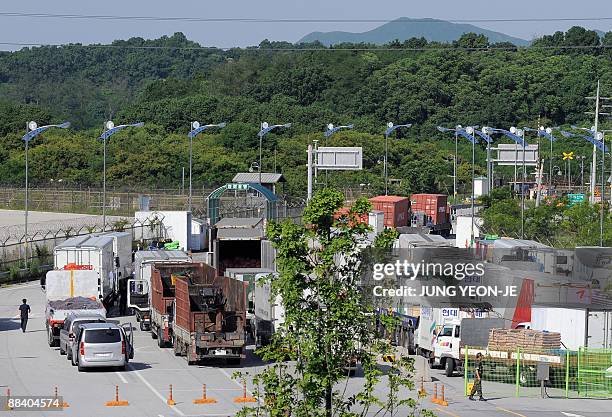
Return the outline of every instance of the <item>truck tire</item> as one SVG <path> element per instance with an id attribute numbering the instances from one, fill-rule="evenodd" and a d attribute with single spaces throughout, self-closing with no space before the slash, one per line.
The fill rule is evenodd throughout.
<path id="1" fill-rule="evenodd" d="M 144 322 L 139 320 L 139 327 L 141 331 L 145 331 L 145 324 Z"/>
<path id="2" fill-rule="evenodd" d="M 71 360 L 71 364 L 72 366 L 76 366 L 77 364 L 75 360 L 74 356 L 71 355 L 70 360 Z"/>
<path id="3" fill-rule="evenodd" d="M 450 358 L 447 358 L 444 365 L 445 370 L 445 374 L 448 378 L 449 377 L 453 376 L 455 368 L 455 363 L 454 359 Z"/>
<path id="4" fill-rule="evenodd" d="M 60 341 L 59 350 L 60 355 L 66 355 L 66 351 L 62 346 L 61 342 Z"/>
<path id="5" fill-rule="evenodd" d="M 159 348 L 163 348 L 167 346 L 166 344 L 161 337 L 157 337 L 158 345 Z"/>
<path id="6" fill-rule="evenodd" d="M 157 331 L 157 328 L 153 327 L 151 329 L 151 335 L 152 339 L 157 339 L 158 337 L 158 335 L 156 331 Z"/>
<path id="7" fill-rule="evenodd" d="M 53 330 L 48 328 L 47 327 L 48 345 L 51 347 L 55 347 L 56 345 L 56 341 L 53 336 Z"/>

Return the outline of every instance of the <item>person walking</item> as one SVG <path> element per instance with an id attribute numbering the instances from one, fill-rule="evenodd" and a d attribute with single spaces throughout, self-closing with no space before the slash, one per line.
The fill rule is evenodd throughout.
<path id="1" fill-rule="evenodd" d="M 19 306 L 21 321 L 21 328 L 23 333 L 27 332 L 26 331 L 27 324 L 28 320 L 28 316 L 31 311 L 30 307 L 27 303 L 27 299 L 23 298 L 25 299 L 22 299 L 22 305 Z"/>
<path id="2" fill-rule="evenodd" d="M 475 393 L 478 393 L 479 397 L 479 401 L 485 401 L 482 394 L 482 383 L 481 381 L 483 373 L 483 357 L 481 353 L 478 353 L 476 357 L 477 361 L 475 371 L 475 378 L 474 383 L 469 396 L 469 400 L 475 401 L 474 396 Z"/>

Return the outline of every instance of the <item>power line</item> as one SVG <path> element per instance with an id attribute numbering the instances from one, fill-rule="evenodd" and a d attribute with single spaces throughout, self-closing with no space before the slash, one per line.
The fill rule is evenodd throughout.
<path id="1" fill-rule="evenodd" d="M 64 19 L 114 20 L 164 21 L 169 22 L 175 21 L 196 22 L 225 22 L 248 23 L 402 23 L 406 24 L 411 23 L 490 23 L 517 22 L 581 22 L 612 21 L 612 17 L 578 17 L 556 18 L 552 17 L 534 18 L 492 18 L 470 19 L 401 19 L 348 19 L 334 18 L 330 19 L 310 18 L 230 18 L 196 17 L 177 16 L 173 17 L 151 16 L 141 16 L 131 15 L 127 16 L 117 15 L 99 15 L 77 14 L 34 13 L 18 12 L 0 12 L 0 17 L 41 18 Z"/>
<path id="2" fill-rule="evenodd" d="M 144 50 L 175 50 L 198 51 L 222 51 L 239 50 L 247 52 L 367 52 L 387 52 L 391 51 L 402 52 L 453 51 L 493 52 L 498 51 L 539 50 L 556 50 L 560 49 L 569 50 L 605 50 L 612 49 L 612 45 L 578 45 L 556 46 L 525 46 L 475 47 L 457 47 L 450 44 L 446 46 L 416 47 L 380 47 L 372 46 L 371 48 L 365 47 L 315 47 L 267 48 L 261 48 L 256 46 L 250 47 L 235 47 L 193 46 L 194 47 L 182 46 L 142 45 L 133 45 L 91 44 L 87 45 L 75 44 L 55 44 L 33 43 L 0 42 L 0 45 L 8 46 L 35 47 L 75 48 L 98 49 L 121 49 Z"/>

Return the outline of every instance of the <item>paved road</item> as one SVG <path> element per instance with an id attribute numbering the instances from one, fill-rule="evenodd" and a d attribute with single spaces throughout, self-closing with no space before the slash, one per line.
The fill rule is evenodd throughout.
<path id="1" fill-rule="evenodd" d="M 20 412 L 0 411 L 0 415 L 35 416 L 56 416 L 95 417 L 100 416 L 161 417 L 230 416 L 240 409 L 240 405 L 233 402 L 234 398 L 242 395 L 242 387 L 231 375 L 237 371 L 254 373 L 266 366 L 251 353 L 242 367 L 214 366 L 188 366 L 183 358 L 175 357 L 171 349 L 159 349 L 147 332 L 135 331 L 136 353 L 126 372 L 102 370 L 80 373 L 54 348 L 49 348 L 46 343 L 43 317 L 44 311 L 44 296 L 37 283 L 0 288 L 0 388 L 2 395 L 9 387 L 13 395 L 51 395 L 56 385 L 69 407 L 60 412 Z M 434 411 L 439 417 L 508 417 L 565 416 L 561 412 L 587 417 L 612 416 L 612 401 L 558 400 L 514 399 L 509 396 L 482 403 L 469 402 L 461 395 L 463 384 L 461 377 L 446 378 L 441 371 L 432 370 L 432 376 L 447 385 L 448 408 L 431 404 L 429 398 L 422 400 L 423 406 Z M 22 298 L 27 298 L 33 310 L 27 333 L 23 334 L 19 328 L 17 307 Z M 202 384 L 207 384 L 208 396 L 219 400 L 216 405 L 194 405 L 191 401 L 201 395 Z M 104 403 L 114 398 L 115 385 L 119 385 L 120 399 L 129 401 L 128 407 L 105 407 Z M 347 393 L 355 392 L 364 381 L 358 376 L 349 380 L 346 386 Z M 176 406 L 172 407 L 166 404 L 169 384 L 173 384 Z M 384 395 L 386 389 L 382 386 L 377 389 L 378 393 Z M 426 390 L 431 394 L 432 388 L 429 383 Z M 132 317 L 120 319 L 134 321 Z"/>

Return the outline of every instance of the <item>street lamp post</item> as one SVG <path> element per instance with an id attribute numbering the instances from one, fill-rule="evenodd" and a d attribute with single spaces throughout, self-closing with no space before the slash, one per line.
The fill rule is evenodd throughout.
<path id="1" fill-rule="evenodd" d="M 413 124 L 407 124 L 395 125 L 391 122 L 387 122 L 387 128 L 384 135 L 385 137 L 385 146 L 384 169 L 385 193 L 385 195 L 388 195 L 388 139 L 391 134 L 396 130 L 400 128 L 410 128 Z"/>
<path id="2" fill-rule="evenodd" d="M 126 128 L 131 127 L 140 127 L 145 126 L 143 122 L 134 123 L 115 126 L 112 121 L 107 121 L 104 125 L 104 130 L 103 134 L 99 138 L 103 143 L 103 189 L 102 204 L 103 226 L 103 230 L 107 229 L 106 228 L 106 148 L 107 140 L 114 134 Z"/>
<path id="3" fill-rule="evenodd" d="M 35 121 L 30 121 L 27 125 L 27 133 L 21 138 L 25 143 L 25 196 L 24 219 L 25 235 L 24 235 L 26 242 L 25 258 L 27 258 L 28 220 L 29 209 L 28 174 L 28 154 L 29 142 L 37 136 L 51 128 L 58 128 L 65 129 L 70 127 L 70 122 L 66 122 L 59 124 L 48 125 L 39 127 Z"/>
<path id="4" fill-rule="evenodd" d="M 270 132 L 275 129 L 280 128 L 289 128 L 293 125 L 291 123 L 272 125 L 271 127 L 267 122 L 263 122 L 260 127 L 260 131 L 258 132 L 259 142 L 259 182 L 261 185 L 262 163 L 262 145 L 263 137 Z"/>
<path id="5" fill-rule="evenodd" d="M 188 134 L 189 142 L 189 186 L 188 207 L 188 211 L 191 212 L 192 208 L 192 148 L 193 138 L 202 132 L 210 128 L 222 128 L 226 126 L 226 123 L 224 122 L 217 124 L 210 124 L 201 126 L 198 121 L 192 121 L 191 124 L 191 129 Z"/>
<path id="6" fill-rule="evenodd" d="M 331 123 L 330 122 L 327 126 L 326 125 L 327 129 L 324 133 L 324 136 L 327 138 L 331 137 L 332 135 L 340 130 L 347 129 L 353 129 L 355 125 L 351 124 L 347 125 L 335 126 Z M 328 170 L 326 170 L 326 181 L 325 185 L 327 188 L 328 184 Z M 317 157 L 317 161 L 318 163 L 318 159 Z"/>
<path id="7" fill-rule="evenodd" d="M 457 171 L 458 149 L 458 140 L 459 132 L 463 130 L 463 127 L 460 125 L 458 125 L 454 128 L 445 128 L 438 125 L 437 130 L 443 133 L 453 131 L 455 138 L 455 151 L 453 159 L 453 199 L 456 200 L 457 196 Z"/>
<path id="8" fill-rule="evenodd" d="M 510 130 L 511 133 L 515 134 L 522 139 L 522 180 L 520 189 L 521 193 L 521 239 L 524 239 L 524 229 L 525 221 L 524 217 L 525 207 L 525 184 L 527 179 L 526 164 L 525 154 L 526 154 L 525 129 L 518 129 L 515 127 L 511 127 Z M 515 157 L 515 182 L 516 180 L 516 166 L 517 162 Z"/>

